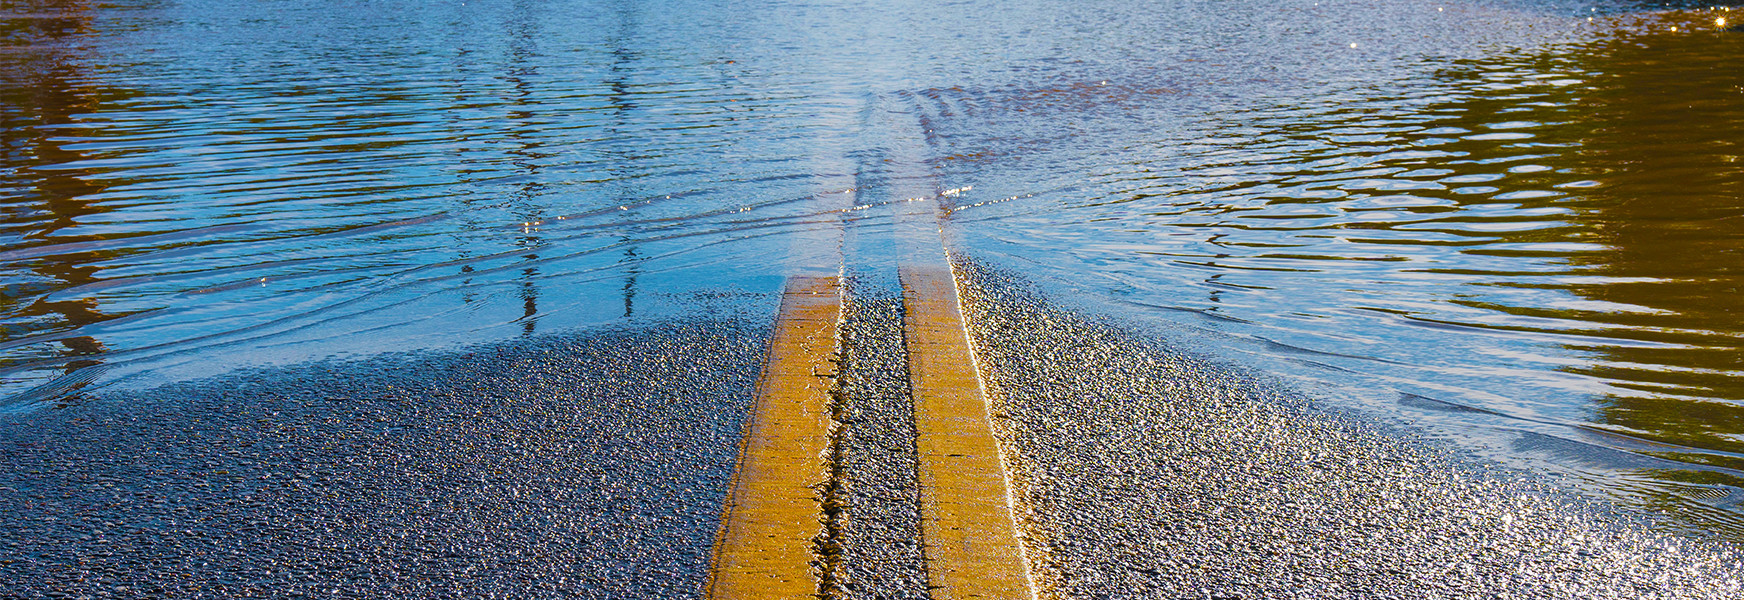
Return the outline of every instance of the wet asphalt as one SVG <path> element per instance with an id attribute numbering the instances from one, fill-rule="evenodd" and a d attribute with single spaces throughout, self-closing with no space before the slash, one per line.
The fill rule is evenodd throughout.
<path id="1" fill-rule="evenodd" d="M 348 598 L 694 598 L 703 584 L 720 513 L 768 334 L 767 323 L 699 321 L 554 337 L 451 354 L 394 356 L 248 373 L 117 396 L 0 420 L 0 598 Z"/>
<path id="2" fill-rule="evenodd" d="M 837 592 L 843 599 L 926 599 L 926 576 L 919 538 L 920 515 L 913 404 L 908 393 L 908 374 L 903 346 L 903 310 L 900 293 L 862 279 L 850 280 L 844 310 L 844 352 L 838 416 L 842 512 L 836 517 L 842 556 L 835 571 Z"/>
<path id="3" fill-rule="evenodd" d="M 444 353 L 408 354 L 246 372 L 139 392 L 114 393 L 0 419 L 0 597 L 696 598 L 706 581 L 709 555 L 770 329 L 767 322 L 696 320 L 626 326 Z M 1331 412 L 1259 375 L 1175 350 L 1118 325 L 1057 305 L 1015 275 L 959 258 L 965 309 L 1014 485 L 1020 533 L 1041 598 L 1744 598 L 1739 558 L 1719 546 L 1653 533 L 1642 520 L 1579 501 L 1526 474 L 1472 463 L 1412 436 L 1408 427 Z M 913 427 L 902 338 L 901 291 L 887 278 L 849 277 L 831 460 L 837 479 L 818 487 L 830 510 L 819 524 L 818 554 L 828 598 L 925 598 L 928 592 L 918 533 Z"/>
<path id="4" fill-rule="evenodd" d="M 1112 324 L 1057 306 L 1016 278 L 974 261 L 958 260 L 966 314 L 993 406 L 995 430 L 1011 463 L 1026 554 L 1045 598 L 1744 598 L 1739 557 L 1721 548 L 1651 533 L 1641 521 L 1578 500 L 1526 474 L 1471 463 L 1412 437 L 1408 428 L 1330 412 L 1255 375 L 1163 347 Z"/>

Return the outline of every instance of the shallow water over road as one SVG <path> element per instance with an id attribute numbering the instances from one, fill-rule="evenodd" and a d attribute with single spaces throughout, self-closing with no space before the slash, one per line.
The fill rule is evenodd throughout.
<path id="1" fill-rule="evenodd" d="M 1569 471 L 1622 498 L 1668 509 L 1692 529 L 1739 532 L 1744 491 L 1744 238 L 1744 72 L 1732 63 L 1744 48 L 1744 10 L 1609 2 L 1446 2 L 916 3 L 899 10 L 851 3 L 521 2 L 38 1 L 6 5 L 0 31 L 0 370 L 9 412 L 41 410 L 108 386 L 326 356 L 440 347 L 667 316 L 766 314 L 795 241 L 818 229 L 888 230 L 913 186 L 945 192 L 952 249 L 1041 280 L 1059 295 L 1164 330 L 1362 409 L 1398 414 L 1495 457 Z"/>
<path id="2" fill-rule="evenodd" d="M 1716 30 L 1731 11 L 1697 10 L 1599 17 L 1602 29 L 1540 46 L 1512 48 L 1475 57 L 1418 57 L 1378 80 L 1330 82 L 1310 96 L 1271 96 L 1233 110 L 1189 117 L 1181 129 L 1095 151 L 1086 177 L 1038 194 L 1010 189 L 1008 199 L 964 207 L 954 216 L 966 239 L 1052 273 L 1068 288 L 1094 290 L 1128 312 L 1164 311 L 1195 324 L 1191 338 L 1215 329 L 1226 348 L 1253 355 L 1342 397 L 1365 396 L 1364 406 L 1402 412 L 1412 421 L 1448 421 L 1450 438 L 1482 437 L 1494 457 L 1545 459 L 1690 513 L 1705 528 L 1719 522 L 1737 532 L 1744 480 L 1744 294 L 1744 145 L 1744 73 L 1732 64 L 1744 44 L 1744 35 Z"/>

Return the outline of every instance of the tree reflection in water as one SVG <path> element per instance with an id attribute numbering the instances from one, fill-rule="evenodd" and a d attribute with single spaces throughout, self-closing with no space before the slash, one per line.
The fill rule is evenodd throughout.
<path id="1" fill-rule="evenodd" d="M 0 203 L 5 207 L 0 226 L 10 249 L 84 242 L 100 239 L 99 235 L 77 231 L 86 218 L 106 212 L 102 203 L 90 199 L 106 187 L 94 181 L 91 171 L 73 165 L 84 157 L 59 140 L 68 126 L 76 126 L 75 116 L 96 111 L 105 94 L 81 62 L 79 39 L 89 34 L 89 3 L 79 0 L 38 0 L 10 4 L 6 16 L 0 16 Z M 28 260 L 29 276 L 18 272 L 0 284 L 0 312 L 7 324 L 2 338 L 7 341 L 65 331 L 116 317 L 87 299 L 53 300 L 52 291 L 95 282 L 96 263 L 114 256 L 115 251 L 73 250 Z M 103 343 L 89 335 L 54 338 L 58 347 L 6 361 L 6 367 L 48 358 L 68 372 L 98 363 L 91 358 L 63 360 L 67 357 L 93 357 L 105 351 Z"/>

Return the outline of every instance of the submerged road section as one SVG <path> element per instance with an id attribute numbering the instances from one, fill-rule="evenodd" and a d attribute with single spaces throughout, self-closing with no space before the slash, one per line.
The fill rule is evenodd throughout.
<path id="1" fill-rule="evenodd" d="M 1744 593 L 1737 551 L 1659 532 L 1641 516 L 1586 502 L 1531 474 L 1466 459 L 1404 427 L 1330 409 L 1274 380 L 1162 344 L 1150 335 L 1058 303 L 1013 273 L 960 256 L 955 260 L 966 316 L 990 394 L 996 432 L 1013 465 L 1017 518 L 1042 598 L 1735 598 Z"/>
<path id="2" fill-rule="evenodd" d="M 1630 0 L 728 2 L 555 0 L 109 2 L 22 0 L 0 6 L 0 598 L 814 598 L 818 600 L 1306 598 L 1744 599 L 1744 474 L 1743 167 L 1744 117 L 1737 10 Z"/>
<path id="3" fill-rule="evenodd" d="M 1744 592 L 1738 557 L 1731 548 L 1657 533 L 1651 522 L 1587 500 L 1525 473 L 1471 461 L 1402 427 L 1328 409 L 1264 377 L 1179 351 L 1111 321 L 1056 304 L 1016 275 L 963 256 L 916 250 L 938 232 L 930 202 L 914 202 L 905 232 L 910 247 L 893 281 L 865 267 L 844 281 L 797 276 L 789 280 L 717 547 L 708 597 L 943 598 L 1732 598 Z M 919 554 L 894 549 L 912 539 Z"/>
<path id="4" fill-rule="evenodd" d="M 1117 324 L 1053 303 L 1018 276 L 958 255 L 949 260 L 935 244 L 934 259 L 910 248 L 893 282 L 867 271 L 846 279 L 794 276 L 787 284 L 716 549 L 707 596 L 711 598 L 1375 598 L 1731 598 L 1744 591 L 1737 554 L 1722 546 L 1655 533 L 1650 522 L 1589 502 L 1525 473 L 1471 461 L 1395 425 L 1329 410 L 1261 376 L 1180 352 Z M 912 211 L 907 242 L 937 234 L 925 208 Z M 916 542 L 919 555 L 892 550 L 893 542 Z M 877 307 L 899 303 L 894 322 Z"/>
<path id="5" fill-rule="evenodd" d="M 831 419 L 844 405 L 838 325 L 843 316 L 842 284 L 836 277 L 791 276 L 781 306 L 726 507 L 706 595 L 712 599 L 765 598 L 808 598 L 845 592 L 848 582 L 838 541 L 832 536 L 853 513 L 844 512 L 840 492 L 846 483 L 843 439 L 831 430 L 851 426 Z M 934 599 L 974 598 L 1031 599 L 1034 595 L 1013 522 L 1007 471 L 991 428 L 981 377 L 969 345 L 954 278 L 941 252 L 934 261 L 914 261 L 902 268 L 904 344 L 912 400 L 920 546 L 925 559 L 926 589 Z"/>
<path id="6" fill-rule="evenodd" d="M 259 371 L 72 403 L 0 423 L 12 469 L 0 474 L 0 551 L 5 597 L 489 597 L 1104 598 L 1737 598 L 1744 590 L 1737 556 L 1718 546 L 1656 533 L 1647 523 L 1574 500 L 1517 472 L 1471 464 L 1406 432 L 1330 412 L 1260 377 L 1172 350 L 1141 333 L 1049 301 L 1011 274 L 958 255 L 951 271 L 909 272 L 893 283 L 864 278 L 793 278 L 774 322 L 698 321 L 540 338 L 516 345 Z"/>

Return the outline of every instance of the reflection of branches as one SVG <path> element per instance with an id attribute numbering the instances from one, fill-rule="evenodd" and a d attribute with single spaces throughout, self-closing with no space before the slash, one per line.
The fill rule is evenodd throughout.
<path id="1" fill-rule="evenodd" d="M 15 50 L 0 54 L 0 166 L 0 187 L 27 210 L 8 211 L 3 227 L 36 246 L 96 240 L 95 235 L 67 233 L 87 217 L 106 211 L 89 197 L 104 190 L 93 171 L 72 167 L 86 158 L 60 141 L 51 128 L 75 123 L 74 115 L 96 111 L 96 97 L 87 72 L 72 53 L 70 41 L 88 31 L 88 5 L 80 0 L 40 0 L 9 11 L 15 16 L 0 21 L 0 38 Z M 74 329 L 111 318 L 91 299 L 48 301 L 46 292 L 97 282 L 95 263 L 108 258 L 113 251 L 83 251 L 33 258 L 30 269 L 41 282 L 25 290 L 23 283 L 6 286 L 0 297 L 8 321 L 32 323 L 14 326 L 5 337 L 16 338 L 52 330 Z M 88 335 L 60 339 L 67 355 L 94 355 L 104 352 L 104 344 Z M 23 307 L 17 304 L 29 296 L 36 299 Z M 69 369 L 89 361 L 75 361 Z"/>
<path id="2" fill-rule="evenodd" d="M 634 28 L 637 17 L 627 5 L 621 5 L 618 12 L 620 32 L 613 39 L 612 62 L 608 79 L 606 83 L 611 92 L 608 96 L 608 105 L 611 109 L 613 128 L 621 131 L 627 131 L 634 119 L 633 113 L 636 108 L 633 89 L 627 78 L 636 71 L 634 64 L 640 57 L 636 51 L 628 47 L 627 42 L 634 37 Z M 626 232 L 622 239 L 626 242 L 623 261 L 628 264 L 628 272 L 622 291 L 625 318 L 632 317 L 639 273 L 638 246 L 628 244 L 633 238 Z M 629 153 L 607 150 L 618 157 L 610 171 L 617 178 L 628 181 L 635 180 L 629 168 L 631 159 Z"/>
<path id="3" fill-rule="evenodd" d="M 533 78 L 538 77 L 536 20 L 534 16 L 537 8 L 525 2 L 516 2 L 514 6 L 514 22 L 510 24 L 511 37 L 509 59 L 504 77 L 512 86 L 515 95 L 509 101 L 513 108 L 509 113 L 510 120 L 515 126 L 510 128 L 507 136 L 518 144 L 507 152 L 515 156 L 514 164 L 524 170 L 528 180 L 520 185 L 515 200 L 516 205 L 523 207 L 519 216 L 525 223 L 543 220 L 534 201 L 544 186 L 535 178 L 542 166 L 541 161 L 550 155 L 540 150 L 541 143 L 535 135 L 538 127 L 536 122 Z M 539 271 L 538 267 L 528 267 L 522 270 L 522 282 L 519 294 L 523 304 L 523 314 L 520 319 L 524 336 L 535 333 L 538 321 Z M 536 229 L 526 229 L 519 242 L 522 247 L 536 248 L 545 244 Z M 537 262 L 540 256 L 534 251 L 522 256 L 530 262 Z"/>

